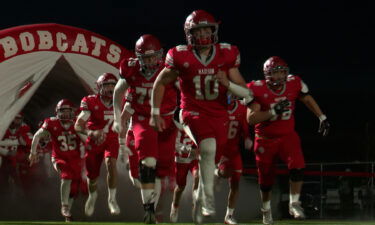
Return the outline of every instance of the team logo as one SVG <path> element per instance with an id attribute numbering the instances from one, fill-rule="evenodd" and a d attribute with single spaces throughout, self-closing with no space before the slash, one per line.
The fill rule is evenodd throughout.
<path id="1" fill-rule="evenodd" d="M 264 98 L 268 98 L 268 94 L 266 92 L 264 95 Z"/>
<path id="2" fill-rule="evenodd" d="M 56 131 L 57 129 L 57 127 L 52 128 Z"/>
<path id="3" fill-rule="evenodd" d="M 141 122 L 142 121 L 146 118 L 142 116 L 138 116 L 138 118 Z"/>
<path id="4" fill-rule="evenodd" d="M 186 62 L 183 64 L 184 68 L 188 68 L 189 67 L 189 63 L 187 62 Z"/>
<path id="5" fill-rule="evenodd" d="M 98 110 L 99 108 L 96 104 L 94 108 L 96 110 Z"/>
<path id="6" fill-rule="evenodd" d="M 265 150 L 262 146 L 258 148 L 258 152 L 262 154 L 266 151 Z"/>

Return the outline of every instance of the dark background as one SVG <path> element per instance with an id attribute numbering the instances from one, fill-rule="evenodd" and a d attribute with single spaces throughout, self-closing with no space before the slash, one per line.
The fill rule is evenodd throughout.
<path id="1" fill-rule="evenodd" d="M 277 1 L 149 1 L 142 0 L 132 1 L 33 1 L 19 0 L 2 4 L 0 16 L 0 29 L 27 24 L 52 22 L 79 27 L 101 34 L 132 50 L 135 42 L 140 35 L 150 33 L 159 37 L 166 50 L 178 44 L 185 44 L 183 25 L 188 14 L 197 9 L 203 9 L 211 13 L 221 22 L 219 30 L 219 41 L 237 45 L 241 51 L 242 61 L 240 69 L 246 80 L 262 79 L 262 64 L 270 56 L 279 55 L 289 63 L 291 72 L 300 76 L 308 85 L 312 94 L 328 117 L 332 127 L 330 136 L 324 139 L 318 136 L 317 132 L 319 120 L 302 105 L 297 105 L 296 128 L 301 137 L 307 162 L 325 162 L 372 161 L 375 157 L 373 140 L 374 131 L 373 106 L 374 92 L 373 52 L 374 8 L 370 1 L 330 1 L 326 0 L 304 1 L 299 0 Z"/>

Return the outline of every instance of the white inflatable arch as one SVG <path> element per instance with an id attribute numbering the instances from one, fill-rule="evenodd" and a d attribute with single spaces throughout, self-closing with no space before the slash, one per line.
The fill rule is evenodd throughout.
<path id="1" fill-rule="evenodd" d="M 31 25 L 19 26 L 0 31 L 0 140 L 3 136 L 5 131 L 16 114 L 21 111 L 59 60 L 64 58 L 82 83 L 91 90 L 93 90 L 98 76 L 105 72 L 110 72 L 118 76 L 118 67 L 120 62 L 123 57 L 127 57 L 131 53 L 120 45 L 98 34 L 79 28 L 57 24 L 35 24 Z M 72 74 L 66 74 L 67 77 Z"/>

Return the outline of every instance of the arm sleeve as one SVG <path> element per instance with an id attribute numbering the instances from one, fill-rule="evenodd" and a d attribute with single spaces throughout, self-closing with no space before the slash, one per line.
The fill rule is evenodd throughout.
<path id="1" fill-rule="evenodd" d="M 83 112 L 82 110 L 78 116 L 77 120 L 80 119 L 84 120 L 82 121 L 87 121 L 89 118 L 91 114 L 91 112 L 86 110 L 83 110 Z"/>

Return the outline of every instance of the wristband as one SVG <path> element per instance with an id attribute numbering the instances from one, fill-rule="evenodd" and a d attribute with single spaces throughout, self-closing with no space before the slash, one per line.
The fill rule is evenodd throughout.
<path id="1" fill-rule="evenodd" d="M 326 120 L 327 119 L 326 115 L 323 114 L 319 116 L 319 120 L 322 121 Z"/>

